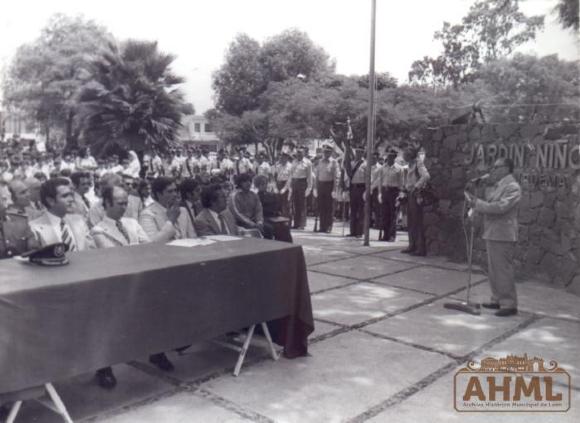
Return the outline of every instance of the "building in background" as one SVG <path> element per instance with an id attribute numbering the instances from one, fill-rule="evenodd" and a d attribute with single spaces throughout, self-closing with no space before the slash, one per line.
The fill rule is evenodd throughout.
<path id="1" fill-rule="evenodd" d="M 203 115 L 189 115 L 182 118 L 182 127 L 178 134 L 178 139 L 186 146 L 207 147 L 209 151 L 216 152 L 222 145 L 222 143 L 215 132 L 213 130 L 208 120 Z"/>

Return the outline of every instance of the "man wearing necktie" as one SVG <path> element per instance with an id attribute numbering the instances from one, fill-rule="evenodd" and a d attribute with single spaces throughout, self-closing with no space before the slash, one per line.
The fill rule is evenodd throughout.
<path id="1" fill-rule="evenodd" d="M 105 211 L 105 216 L 103 220 L 93 227 L 90 232 L 94 240 L 96 248 L 105 248 L 121 246 L 125 246 L 150 242 L 149 238 L 135 218 L 123 217 L 128 205 L 128 194 L 124 188 L 116 186 L 104 188 L 102 192 L 102 198 Z"/>
<path id="2" fill-rule="evenodd" d="M 124 188 L 117 186 L 107 186 L 102 191 L 102 196 L 103 206 L 105 210 L 105 217 L 96 225 L 91 229 L 90 233 L 94 240 L 96 248 L 104 248 L 128 246 L 134 244 L 140 244 L 150 242 L 148 236 L 135 219 L 127 217 L 123 217 L 128 205 L 128 194 Z M 98 385 L 105 389 L 110 389 L 116 386 L 117 382 L 111 367 L 106 367 L 98 370 L 95 375 Z M 161 360 L 171 368 L 173 367 L 167 358 L 162 354 L 157 354 L 152 357 L 153 361 L 157 360 Z"/>
<path id="3" fill-rule="evenodd" d="M 238 235 L 238 229 L 235 222 L 235 218 L 231 211 L 227 208 L 227 204 L 226 195 L 222 188 L 219 184 L 213 184 L 204 187 L 201 194 L 202 210 L 197 216 L 195 220 L 195 228 L 199 236 L 220 235 Z"/>
<path id="4" fill-rule="evenodd" d="M 40 191 L 41 201 L 46 208 L 45 212 L 40 216 L 30 222 L 31 229 L 42 246 L 48 245 L 61 242 L 65 244 L 68 251 L 75 251 L 84 250 L 90 248 L 94 245 L 93 240 L 89 233 L 89 229 L 83 217 L 77 214 L 70 213 L 73 203 L 73 193 L 68 179 L 64 178 L 55 178 L 47 181 L 42 185 Z"/>

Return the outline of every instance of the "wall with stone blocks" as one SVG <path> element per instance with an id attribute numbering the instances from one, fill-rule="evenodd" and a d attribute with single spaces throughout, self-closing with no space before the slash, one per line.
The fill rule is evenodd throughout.
<path id="1" fill-rule="evenodd" d="M 531 276 L 580 294 L 580 123 L 539 125 L 529 124 L 492 124 L 454 125 L 424 131 L 422 144 L 426 151 L 426 164 L 432 177 L 432 184 L 439 197 L 438 204 L 425 208 L 425 226 L 429 254 L 444 255 L 457 260 L 466 260 L 466 242 L 462 224 L 464 189 L 468 181 L 485 173 L 497 157 L 510 156 L 516 163 L 515 176 L 520 182 L 523 192 L 519 213 L 519 240 L 516 251 L 517 272 L 519 277 Z M 481 238 L 482 224 L 480 219 L 476 219 L 476 234 L 474 248 L 474 262 L 484 265 L 486 260 L 485 245 Z M 484 190 L 492 187 L 480 187 L 480 195 Z"/>

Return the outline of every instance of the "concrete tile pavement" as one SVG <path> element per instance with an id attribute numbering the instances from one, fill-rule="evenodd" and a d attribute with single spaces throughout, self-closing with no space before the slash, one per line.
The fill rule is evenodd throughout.
<path id="1" fill-rule="evenodd" d="M 331 234 L 314 234 L 308 231 L 293 232 L 295 242 L 304 245 L 317 328 L 310 339 L 310 356 L 294 360 L 271 361 L 263 348 L 251 348 L 249 362 L 237 379 L 230 375 L 236 353 L 205 343 L 193 346 L 194 354 L 175 358 L 176 371 L 168 375 L 156 371 L 142 361 L 115 367 L 120 383 L 112 392 L 104 392 L 93 384 L 91 374 L 56 384 L 76 421 L 125 423 L 194 422 L 421 422 L 465 421 L 470 422 L 578 422 L 580 393 L 580 297 L 534 282 L 518 284 L 521 313 L 514 318 L 500 319 L 486 310 L 481 316 L 466 315 L 442 308 L 444 302 L 465 298 L 464 285 L 467 279 L 466 266 L 435 257 L 417 258 L 399 253 L 406 241 L 403 235 L 397 243 L 373 242 L 370 247 L 361 247 L 362 240 L 342 238 L 340 225 Z M 453 408 L 453 375 L 467 360 L 489 356 L 524 353 L 558 361 L 572 376 L 573 409 L 567 413 L 458 413 Z M 23 406 L 22 422 L 47 422 L 60 421 L 53 413 L 31 402 Z M 488 292 L 485 275 L 474 274 L 473 298 L 486 301 Z M 377 239 L 377 231 L 372 231 L 371 239 Z"/>

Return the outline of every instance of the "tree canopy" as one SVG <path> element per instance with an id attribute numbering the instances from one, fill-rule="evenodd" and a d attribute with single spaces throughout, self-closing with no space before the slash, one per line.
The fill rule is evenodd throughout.
<path id="1" fill-rule="evenodd" d="M 578 100 L 580 93 L 580 82 L 579 63 L 560 60 L 557 55 L 553 55 L 542 57 L 517 53 L 511 58 L 498 60 L 484 65 L 477 74 L 476 83 L 471 87 L 467 87 L 466 90 L 479 90 L 479 99 L 484 101 L 487 106 L 486 114 L 489 119 L 497 121 L 551 121 L 575 118 L 580 118 L 578 114 L 580 107 Z"/>
<path id="2" fill-rule="evenodd" d="M 435 33 L 434 39 L 440 41 L 444 50 L 438 57 L 430 57 L 426 56 L 414 62 L 409 73 L 410 82 L 422 84 L 431 84 L 435 86 L 452 86 L 456 88 L 463 84 L 472 82 L 477 71 L 482 65 L 508 56 L 520 45 L 535 38 L 536 33 L 543 28 L 544 16 L 526 16 L 519 9 L 519 0 L 478 0 L 471 7 L 467 15 L 463 17 L 461 23 L 453 25 L 447 22 L 443 23 L 443 28 Z"/>
<path id="3" fill-rule="evenodd" d="M 64 137 L 68 145 L 76 145 L 80 132 L 80 123 L 78 117 L 79 105 L 76 97 L 80 89 L 91 77 L 90 64 L 113 39 L 106 29 L 89 20 L 79 17 L 73 18 L 62 15 L 54 15 L 44 29 L 38 39 L 31 43 L 22 45 L 18 50 L 9 66 L 3 86 L 3 97 L 7 107 L 24 111 L 30 117 L 40 123 L 47 140 L 52 138 L 53 132 L 57 132 Z"/>
<path id="4" fill-rule="evenodd" d="M 560 0 L 555 8 L 557 14 L 560 22 L 564 28 L 568 28 L 577 31 L 579 30 L 580 21 L 579 10 L 579 0 Z"/>
<path id="5" fill-rule="evenodd" d="M 315 135 L 307 118 L 297 105 L 309 94 L 305 88 L 326 78 L 334 73 L 334 65 L 325 51 L 313 43 L 306 33 L 291 28 L 267 40 L 262 45 L 245 34 L 238 35 L 230 45 L 226 53 L 224 64 L 214 73 L 212 84 L 215 95 L 216 109 L 207 114 L 221 139 L 229 143 L 238 144 L 261 144 L 273 154 L 284 139 Z"/>
<path id="6" fill-rule="evenodd" d="M 108 50 L 99 58 L 93 62 L 93 79 L 84 86 L 78 98 L 82 107 L 83 127 L 83 136 L 89 144 L 95 146 L 99 152 L 114 145 L 140 152 L 153 147 L 164 151 L 175 139 L 183 112 L 189 108 L 183 100 L 183 95 L 177 86 L 183 82 L 183 78 L 172 73 L 170 65 L 175 60 L 173 55 L 160 52 L 156 42 L 128 40 L 119 47 L 115 44 L 110 44 Z"/>

